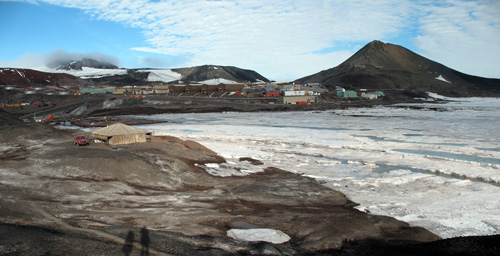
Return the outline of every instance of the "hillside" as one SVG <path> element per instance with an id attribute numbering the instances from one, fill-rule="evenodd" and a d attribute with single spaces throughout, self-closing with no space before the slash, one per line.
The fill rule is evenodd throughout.
<path id="1" fill-rule="evenodd" d="M 63 87 L 69 89 L 76 88 L 87 83 L 86 81 L 74 76 L 69 74 L 59 73 L 48 73 L 30 69 L 8 68 L 0 68 L 0 85 L 12 86 L 21 87 L 47 87 L 45 86 Z"/>
<path id="2" fill-rule="evenodd" d="M 230 66 L 205 65 L 193 67 L 170 69 L 128 69 L 126 73 L 89 79 L 89 81 L 98 84 L 125 85 L 137 85 L 144 84 L 144 82 L 157 82 L 176 83 L 180 82 L 185 83 L 201 83 L 210 84 L 229 83 L 252 82 L 256 82 L 261 81 L 268 82 L 269 80 L 253 70 L 248 70 Z"/>
<path id="3" fill-rule="evenodd" d="M 180 73 L 182 77 L 181 81 L 185 82 L 198 81 L 206 81 L 216 83 L 218 79 L 222 82 L 226 80 L 228 81 L 241 82 L 259 82 L 257 81 L 269 82 L 269 80 L 258 73 L 252 70 L 246 70 L 231 66 L 204 65 L 195 67 L 185 68 L 173 69 L 174 72 Z"/>
<path id="4" fill-rule="evenodd" d="M 468 75 L 452 69 L 417 54 L 401 46 L 377 41 L 372 41 L 357 52 L 347 60 L 336 67 L 313 74 L 296 80 L 297 82 L 310 83 L 321 83 L 330 89 L 340 86 L 347 89 L 406 90 L 418 92 L 425 92 L 429 91 L 448 96 L 457 96 L 461 97 L 472 96 L 485 96 L 500 95 L 500 79 L 491 79 Z"/>

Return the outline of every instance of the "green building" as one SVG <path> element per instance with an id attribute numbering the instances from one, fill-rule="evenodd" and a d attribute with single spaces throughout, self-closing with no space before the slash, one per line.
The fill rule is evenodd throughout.
<path id="1" fill-rule="evenodd" d="M 356 92 L 349 90 L 345 90 L 347 91 L 337 91 L 337 96 L 341 98 L 358 98 L 358 96 Z"/>

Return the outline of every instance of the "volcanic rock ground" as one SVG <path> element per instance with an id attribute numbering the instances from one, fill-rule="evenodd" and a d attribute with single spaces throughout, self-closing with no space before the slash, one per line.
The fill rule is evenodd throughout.
<path id="1" fill-rule="evenodd" d="M 89 254 L 106 251 L 110 254 L 120 255 L 128 232 L 133 231 L 138 239 L 140 229 L 144 227 L 149 230 L 150 250 L 154 252 L 178 255 L 229 254 L 241 253 L 246 254 L 296 254 L 304 252 L 339 249 L 344 241 L 367 239 L 429 241 L 439 239 L 435 235 L 421 228 L 410 227 L 404 223 L 388 217 L 369 215 L 354 209 L 355 204 L 339 192 L 325 188 L 312 179 L 271 168 L 262 173 L 243 177 L 214 177 L 194 164 L 219 163 L 225 160 L 196 142 L 183 141 L 173 137 L 158 137 L 151 143 L 113 147 L 93 143 L 86 147 L 72 145 L 72 136 L 77 133 L 58 130 L 46 125 L 30 124 L 2 126 L 1 137 L 1 154 L 2 160 L 0 188 L 2 192 L 0 215 L 2 244 L 0 250 L 2 254 L 19 254 L 42 255 L 46 253 L 56 254 Z M 280 230 L 290 235 L 293 240 L 283 245 L 237 242 L 225 236 L 232 222 L 241 220 L 261 226 Z"/>

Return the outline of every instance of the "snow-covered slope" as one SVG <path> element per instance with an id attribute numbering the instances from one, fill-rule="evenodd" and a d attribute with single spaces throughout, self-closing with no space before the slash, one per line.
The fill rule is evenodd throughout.
<path id="1" fill-rule="evenodd" d="M 137 72 L 149 72 L 149 74 L 147 78 L 147 81 L 153 81 L 170 82 L 182 79 L 182 75 L 169 69 L 160 70 L 158 69 L 140 69 L 142 70 L 137 70 Z"/>
<path id="2" fill-rule="evenodd" d="M 122 75 L 126 75 L 128 73 L 127 69 L 120 68 L 116 69 L 105 69 L 86 67 L 82 67 L 82 70 L 76 70 L 72 69 L 68 70 L 60 69 L 54 69 L 47 67 L 40 67 L 34 69 L 36 70 L 49 73 L 63 73 L 72 75 L 83 79 L 96 78 L 100 78 L 108 76 Z"/>
<path id="3" fill-rule="evenodd" d="M 218 84 L 222 83 L 227 84 L 233 84 L 238 82 L 222 78 L 217 78 L 219 79 L 211 79 L 197 82 L 203 84 Z"/>

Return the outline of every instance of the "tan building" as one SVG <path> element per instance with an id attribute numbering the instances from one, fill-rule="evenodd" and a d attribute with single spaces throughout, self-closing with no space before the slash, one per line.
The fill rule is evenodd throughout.
<path id="1" fill-rule="evenodd" d="M 151 141 L 152 136 L 152 132 L 142 129 L 130 126 L 121 123 L 117 123 L 106 127 L 102 128 L 91 131 L 88 133 L 88 137 L 98 140 L 105 144 L 111 145 L 128 144 L 140 143 L 147 142 Z"/>
<path id="2" fill-rule="evenodd" d="M 160 85 L 158 86 L 154 86 L 155 95 L 156 94 L 169 94 L 170 90 L 169 91 L 169 86 L 167 85 Z"/>
<path id="3" fill-rule="evenodd" d="M 312 95 L 305 95 L 301 96 L 288 96 L 282 97 L 282 103 L 285 104 L 298 104 L 315 103 L 316 101 L 316 96 Z"/>

